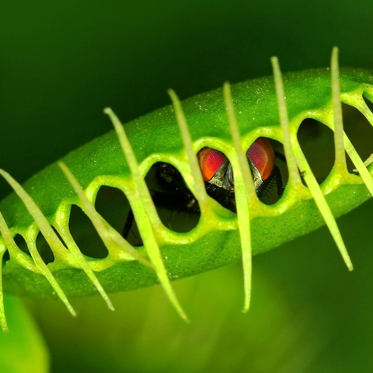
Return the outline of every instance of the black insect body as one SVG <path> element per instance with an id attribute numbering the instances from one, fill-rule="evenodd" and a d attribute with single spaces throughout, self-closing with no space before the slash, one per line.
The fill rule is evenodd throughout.
<path id="1" fill-rule="evenodd" d="M 230 162 L 224 154 L 216 150 L 207 147 L 200 150 L 198 154 L 199 163 L 206 187 L 207 193 L 225 207 L 236 213 L 236 208 L 234 192 L 234 181 L 232 167 Z M 266 193 L 274 181 L 276 182 L 278 197 L 282 195 L 284 189 L 280 170 L 275 164 L 275 153 L 271 144 L 267 139 L 260 137 L 250 147 L 247 152 L 247 157 L 252 174 L 257 195 L 261 197 Z"/>
<path id="2" fill-rule="evenodd" d="M 200 213 L 198 202 L 186 185 L 181 175 L 177 169 L 168 163 L 159 162 L 152 167 L 153 177 L 155 176 L 157 188 L 149 188 L 155 207 L 170 211 L 169 220 L 161 218 L 162 222 L 171 229 L 174 222 L 182 215 L 186 218 L 197 217 L 196 224 Z M 224 154 L 216 150 L 205 147 L 199 151 L 198 158 L 207 193 L 227 209 L 236 212 L 233 171 L 230 162 Z M 269 140 L 262 138 L 258 138 L 247 151 L 247 156 L 257 194 L 259 198 L 266 194 L 275 180 L 278 197 L 282 195 L 284 189 L 280 170 L 275 164 L 275 153 Z M 140 246 L 142 243 L 137 231 L 130 237 L 129 233 L 135 230 L 133 213 L 130 209 L 122 234 L 133 246 Z"/>

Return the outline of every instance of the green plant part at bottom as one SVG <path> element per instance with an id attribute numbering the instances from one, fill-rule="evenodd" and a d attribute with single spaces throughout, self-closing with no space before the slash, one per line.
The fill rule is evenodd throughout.
<path id="1" fill-rule="evenodd" d="M 244 310 L 249 308 L 251 283 L 251 256 L 267 251 L 316 229 L 326 222 L 349 270 L 352 265 L 334 219 L 348 212 L 367 200 L 373 191 L 372 166 L 366 167 L 343 131 L 341 103 L 357 108 L 372 125 L 373 116 L 364 99 L 373 102 L 373 74 L 362 70 L 342 69 L 338 76 L 337 50 L 333 50 L 332 69 L 319 69 L 283 74 L 284 89 L 276 58 L 273 62 L 275 77 L 260 78 L 230 86 L 226 84 L 222 93 L 220 89 L 195 96 L 180 103 L 175 94 L 170 92 L 173 105 L 163 108 L 122 126 L 111 110 L 106 109 L 114 124 L 115 130 L 83 146 L 35 175 L 21 186 L 5 171 L 0 172 L 15 191 L 0 203 L 0 252 L 3 258 L 2 277 L 3 290 L 17 295 L 45 299 L 59 297 L 71 312 L 75 313 L 67 297 L 81 297 L 101 293 L 109 308 L 114 309 L 106 293 L 134 289 L 160 283 L 181 317 L 187 320 L 169 282 L 243 260 L 245 293 Z M 151 167 L 158 162 L 170 163 L 178 170 L 199 204 L 200 215 L 195 227 L 185 232 L 177 232 L 165 226 L 160 219 L 144 179 Z M 245 154 L 247 150 L 258 137 L 265 137 L 283 143 L 289 178 L 284 193 L 278 202 L 270 206 L 258 200 Z M 226 209 L 206 194 L 196 155 L 202 147 L 209 147 L 224 153 L 230 160 L 234 173 L 237 214 Z M 334 130 L 335 156 L 334 167 L 319 187 L 296 137 L 301 123 L 309 117 Z M 131 208 L 144 246 L 134 247 L 120 234 L 126 218 L 111 224 L 100 215 L 95 205 L 97 196 L 103 187 L 117 188 L 129 199 L 126 209 L 113 203 L 111 215 L 127 217 Z M 90 221 L 107 251 L 107 255 L 101 258 L 85 254 L 88 247 L 93 253 L 98 241 L 97 235 L 87 234 L 83 223 L 73 236 L 70 219 L 73 206 L 80 208 Z M 345 150 L 351 159 L 359 175 L 347 171 Z M 45 264 L 45 254 L 50 248 L 54 257 Z M 21 248 L 15 237 L 21 237 L 27 250 Z M 0 312 L 2 327 L 6 326 L 4 312 Z"/>
<path id="2" fill-rule="evenodd" d="M 47 348 L 43 339 L 35 322 L 23 304 L 21 300 L 14 296 L 5 295 L 5 303 L 8 319 L 10 333 L 0 333 L 0 371 L 5 373 L 22 373 L 31 371 L 37 373 L 45 373 L 49 372 L 49 356 Z"/>

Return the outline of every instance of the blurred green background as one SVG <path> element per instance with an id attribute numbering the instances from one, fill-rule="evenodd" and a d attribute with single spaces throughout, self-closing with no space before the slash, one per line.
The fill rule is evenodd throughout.
<path id="1" fill-rule="evenodd" d="M 319 0 L 310 2 L 292 0 L 272 1 L 143 1 L 20 1 L 0 3 L 0 166 L 21 181 L 78 146 L 112 129 L 109 120 L 101 113 L 104 106 L 112 106 L 124 123 L 168 103 L 167 88 L 173 87 L 182 98 L 221 86 L 224 81 L 236 82 L 272 73 L 269 58 L 278 55 L 283 71 L 328 66 L 333 45 L 340 46 L 340 65 L 371 68 L 373 53 L 370 49 L 373 3 L 368 0 L 349 2 Z M 175 283 L 175 288 L 192 321 L 190 326 L 178 319 L 160 288 L 156 287 L 112 296 L 117 311 L 112 313 L 105 308 L 101 299 L 91 298 L 72 301 L 80 315 L 73 320 L 59 302 L 27 302 L 41 328 L 50 351 L 53 372 L 191 372 L 371 372 L 373 368 L 372 347 L 373 315 L 372 244 L 368 234 L 373 216 L 372 201 L 339 220 L 343 235 L 355 266 L 354 273 L 348 273 L 326 229 L 322 229 L 254 259 L 253 305 L 249 314 L 242 315 L 242 278 L 240 265 L 226 268 Z M 11 189 L 1 180 L 0 197 L 5 196 Z"/>

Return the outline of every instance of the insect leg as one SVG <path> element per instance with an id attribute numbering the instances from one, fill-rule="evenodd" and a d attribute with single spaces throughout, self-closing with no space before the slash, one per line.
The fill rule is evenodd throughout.
<path id="1" fill-rule="evenodd" d="M 273 171 L 272 171 L 274 179 L 275 177 L 276 183 L 278 196 L 281 197 L 284 191 L 284 187 L 282 178 L 281 173 L 279 168 L 275 164 Z"/>

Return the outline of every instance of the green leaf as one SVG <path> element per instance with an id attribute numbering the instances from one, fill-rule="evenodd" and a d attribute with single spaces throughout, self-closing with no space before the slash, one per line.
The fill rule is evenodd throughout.
<path id="1" fill-rule="evenodd" d="M 9 251 L 10 259 L 3 267 L 3 288 L 15 294 L 44 298 L 59 297 L 74 315 L 67 296 L 86 296 L 100 292 L 111 309 L 111 303 L 105 292 L 135 289 L 160 282 L 180 315 L 186 317 L 168 281 L 192 275 L 245 259 L 245 311 L 249 304 L 250 290 L 251 256 L 267 251 L 318 228 L 326 221 L 348 266 L 352 268 L 334 218 L 346 213 L 370 197 L 361 176 L 348 173 L 346 169 L 335 166 L 319 188 L 298 143 L 297 130 L 304 119 L 313 118 L 333 129 L 343 125 L 333 118 L 341 101 L 361 111 L 372 124 L 372 115 L 363 100 L 373 98 L 373 77 L 366 71 L 345 69 L 340 74 L 340 99 L 338 85 L 334 91 L 337 99 L 333 101 L 330 72 L 327 68 L 284 74 L 285 95 L 281 89 L 276 92 L 272 76 L 232 85 L 230 98 L 227 89 L 224 98 L 221 89 L 199 95 L 184 101 L 181 107 L 174 99 L 175 107 L 169 106 L 126 124 L 123 133 L 117 117 L 109 112 L 119 135 L 113 131 L 85 145 L 63 158 L 61 165 L 53 164 L 30 179 L 21 187 L 5 170 L 0 173 L 16 191 L 1 202 L 0 209 L 4 217 L 0 229 L 2 236 L 0 243 L 2 252 Z M 194 228 L 186 232 L 176 232 L 162 224 L 143 179 L 153 164 L 160 161 L 172 164 L 180 171 L 187 185 L 200 204 L 201 216 Z M 291 142 L 284 142 L 290 175 L 289 183 L 282 198 L 275 205 L 267 205 L 259 201 L 246 178 L 247 173 L 239 159 L 240 155 L 239 142 L 244 152 L 261 135 L 281 142 L 288 137 Z M 206 194 L 198 185 L 191 157 L 206 145 L 227 154 L 237 178 L 236 195 L 241 201 L 237 215 L 224 208 Z M 114 202 L 110 214 L 127 216 L 131 205 L 145 247 L 132 248 L 121 235 L 125 220 L 114 222 L 119 232 L 97 213 L 95 203 L 98 191 L 104 186 L 120 189 L 130 201 L 125 208 Z M 93 225 L 98 237 L 87 233 L 83 224 L 75 231 L 83 236 L 78 247 L 70 224 L 71 210 L 74 205 L 82 209 Z M 345 139 L 344 145 L 360 173 L 370 176 L 356 152 Z M 94 255 L 101 239 L 108 253 L 106 257 L 100 258 Z M 22 236 L 26 244 L 23 249 L 13 240 L 16 235 Z M 52 250 L 53 261 L 45 264 L 45 252 Z M 191 135 L 191 144 L 187 135 L 181 136 L 178 124 Z M 294 166 L 298 168 L 309 188 L 302 184 Z M 286 112 L 285 97 L 288 114 L 279 121 L 278 104 L 282 113 Z M 247 221 L 251 221 L 251 236 L 246 233 Z M 246 212 L 240 213 L 241 206 L 248 203 Z M 343 148 L 342 137 L 334 143 Z M 91 255 L 83 255 L 88 247 L 91 251 Z M 282 77 L 277 73 L 276 87 Z"/>
<path id="2" fill-rule="evenodd" d="M 5 333 L 0 333 L 0 371 L 5 373 L 26 373 L 30 372 L 39 373 L 44 373 L 49 372 L 49 355 L 43 339 L 35 323 L 24 306 L 21 300 L 9 295 L 5 294 L 4 300 L 9 328 L 9 331 Z"/>

